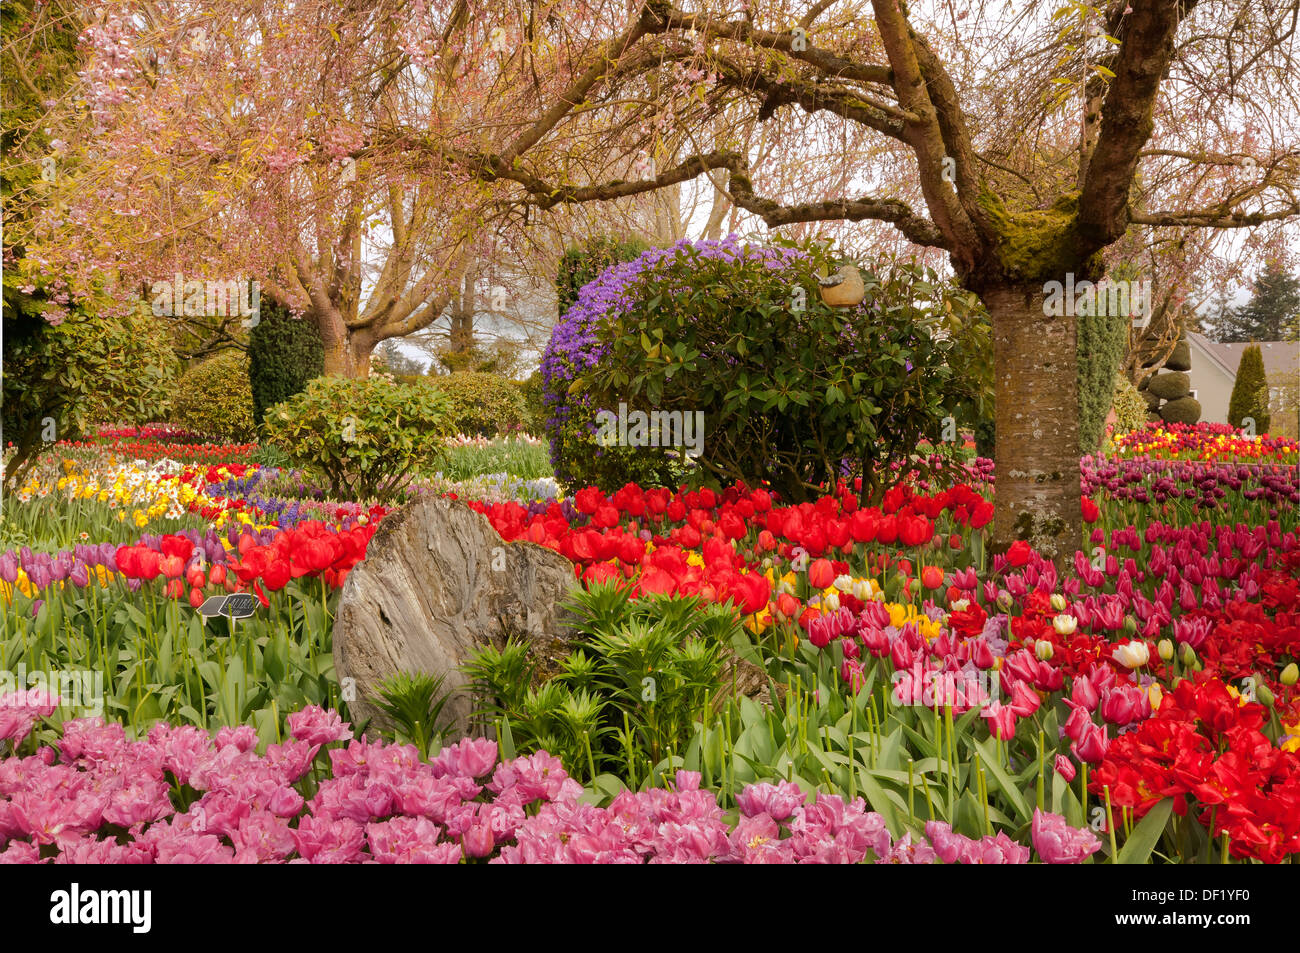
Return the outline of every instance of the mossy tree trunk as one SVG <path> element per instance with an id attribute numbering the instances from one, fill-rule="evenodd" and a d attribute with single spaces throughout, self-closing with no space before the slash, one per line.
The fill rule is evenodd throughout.
<path id="1" fill-rule="evenodd" d="M 1015 540 L 1026 539 L 1041 553 L 1060 563 L 1071 558 L 1080 543 L 1079 423 L 1076 352 L 1076 319 L 1072 315 L 1052 316 L 1045 313 L 1042 284 L 985 288 L 982 297 L 991 317 L 996 375 L 996 503 L 993 550 L 1001 552 Z"/>

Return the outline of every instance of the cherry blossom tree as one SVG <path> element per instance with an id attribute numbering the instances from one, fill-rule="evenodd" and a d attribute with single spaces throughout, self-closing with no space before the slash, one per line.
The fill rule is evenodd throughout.
<path id="1" fill-rule="evenodd" d="M 677 78 L 676 94 L 660 106 L 673 123 L 702 104 L 747 103 L 757 120 L 781 124 L 790 163 L 796 163 L 844 130 L 869 135 L 870 147 L 846 132 L 841 162 L 852 178 L 840 192 L 813 194 L 750 174 L 745 154 L 723 156 L 727 142 L 700 143 L 694 156 L 664 155 L 664 162 L 723 163 L 730 199 L 772 228 L 834 220 L 886 222 L 915 246 L 944 251 L 961 283 L 981 296 L 992 317 L 996 369 L 997 475 L 995 549 L 1021 538 L 1064 560 L 1079 540 L 1078 419 L 1075 372 L 1076 320 L 1091 290 L 1134 232 L 1160 242 L 1179 229 L 1246 230 L 1248 240 L 1229 244 L 1237 255 L 1281 242 L 1300 214 L 1300 110 L 1293 81 L 1297 5 L 1279 0 L 1203 3 L 1187 0 L 1121 0 L 1098 7 L 1067 1 L 903 4 L 900 0 L 825 0 L 812 4 L 703 0 L 681 6 L 657 0 L 642 8 L 604 97 L 610 103 L 646 88 L 647 73 Z M 506 169 L 543 206 L 608 192 L 610 185 L 573 187 Z M 1072 286 L 1076 299 L 1054 308 L 1052 295 Z M 1207 267 L 1189 256 L 1182 269 Z"/>

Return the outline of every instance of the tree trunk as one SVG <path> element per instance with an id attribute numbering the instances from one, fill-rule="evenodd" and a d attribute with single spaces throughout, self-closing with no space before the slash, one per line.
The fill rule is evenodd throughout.
<path id="1" fill-rule="evenodd" d="M 474 320 L 476 309 L 476 268 L 468 267 L 462 277 L 460 287 L 457 294 L 453 296 L 449 310 L 449 353 L 458 357 L 470 355 L 474 348 Z M 467 368 L 456 367 L 458 370 Z"/>
<path id="2" fill-rule="evenodd" d="M 994 348 L 996 419 L 994 552 L 1002 552 L 1016 540 L 1026 540 L 1038 551 L 1063 566 L 1082 544 L 1081 532 L 1076 334 L 1074 315 L 1055 317 L 1045 314 L 1042 286 L 987 287 L 981 296 L 990 313 Z"/>
<path id="3" fill-rule="evenodd" d="M 356 378 L 368 377 L 370 369 L 370 357 L 377 342 L 370 335 L 349 330 L 343 322 L 334 316 L 315 314 L 316 323 L 321 333 L 324 354 L 323 365 L 323 375 Z"/>

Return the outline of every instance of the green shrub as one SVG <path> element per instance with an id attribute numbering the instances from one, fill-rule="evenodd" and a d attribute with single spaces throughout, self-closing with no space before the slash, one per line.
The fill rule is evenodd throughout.
<path id="1" fill-rule="evenodd" d="M 632 260 L 651 247 L 643 240 L 635 237 L 621 240 L 603 236 L 590 239 L 581 245 L 570 247 L 560 259 L 556 283 L 559 315 L 563 315 L 577 299 L 579 290 L 612 265 Z"/>
<path id="2" fill-rule="evenodd" d="M 489 436 L 521 430 L 527 413 L 524 400 L 515 382 L 495 374 L 470 372 L 459 372 L 427 379 L 427 384 L 444 397 L 448 406 L 448 422 L 453 432 L 474 436 Z"/>
<path id="3" fill-rule="evenodd" d="M 1160 407 L 1159 414 L 1160 419 L 1167 423 L 1195 424 L 1199 421 L 1202 410 L 1199 401 L 1189 396 L 1184 396 L 1167 402 Z"/>
<path id="4" fill-rule="evenodd" d="M 239 443 L 251 442 L 254 438 L 253 407 L 248 371 L 248 358 L 241 350 L 226 350 L 192 367 L 175 382 L 171 404 L 170 421 L 221 440 Z"/>
<path id="5" fill-rule="evenodd" d="M 499 340 L 489 345 L 473 344 L 466 350 L 454 350 L 449 343 L 439 347 L 428 371 L 429 376 L 435 376 L 434 366 L 442 368 L 442 372 L 448 374 L 467 372 L 495 375 L 512 379 L 520 363 L 520 348 L 517 342 L 509 340 Z"/>
<path id="6" fill-rule="evenodd" d="M 381 374 L 362 379 L 323 376 L 310 381 L 303 392 L 269 409 L 263 425 L 269 442 L 283 449 L 297 465 L 319 472 L 329 481 L 332 494 L 341 499 L 389 501 L 415 476 L 418 468 L 436 466 L 442 442 L 450 434 L 446 400 L 425 384 L 400 384 Z"/>
<path id="7" fill-rule="evenodd" d="M 511 641 L 500 651 L 492 646 L 479 651 L 465 668 L 480 706 L 478 717 L 505 718 L 519 753 L 545 750 L 561 759 L 572 776 L 587 781 L 606 771 L 634 777 L 650 761 L 657 764 L 671 752 L 681 753 L 697 719 L 708 723 L 719 699 L 728 645 L 745 635 L 742 621 L 732 607 L 703 603 L 699 598 L 649 594 L 631 600 L 628 589 L 599 583 L 588 590 L 576 590 L 569 602 L 572 652 L 561 664 L 560 673 L 543 682 L 524 642 Z"/>
<path id="8" fill-rule="evenodd" d="M 319 331 L 314 323 L 304 318 L 295 318 L 289 311 L 263 298 L 257 324 L 251 328 L 249 351 L 249 378 L 252 392 L 254 422 L 260 426 L 265 416 L 266 409 L 302 391 L 308 381 L 323 373 L 324 351 Z"/>
<path id="9" fill-rule="evenodd" d="M 1233 427 L 1251 429 L 1250 420 L 1253 424 L 1253 434 L 1267 433 L 1271 421 L 1269 409 L 1268 390 L 1261 351 L 1258 345 L 1251 345 L 1243 350 L 1229 403 L 1228 421 Z"/>
<path id="10" fill-rule="evenodd" d="M 0 398 L 0 447 L 13 443 L 15 449 L 6 466 L 6 483 L 11 486 L 20 479 L 41 450 L 53 441 L 78 438 L 92 423 L 142 423 L 160 418 L 165 411 L 177 368 L 164 327 L 153 317 L 139 312 L 120 315 L 101 314 L 94 299 L 60 312 L 39 287 L 30 293 L 22 290 L 32 280 L 6 265 L 3 283 L 3 394 Z M 60 314 L 58 325 L 46 321 L 46 311 Z"/>
<path id="11" fill-rule="evenodd" d="M 1124 356 L 1131 315 L 1080 315 L 1077 320 L 1077 360 L 1080 452 L 1095 453 L 1102 442 L 1106 420 L 1114 400 L 1116 375 Z"/>
<path id="12" fill-rule="evenodd" d="M 1158 374 L 1149 381 L 1147 389 L 1150 394 L 1163 400 L 1175 400 L 1190 394 L 1191 382 L 1190 376 L 1183 372 L 1170 372 L 1166 371 Z"/>
<path id="13" fill-rule="evenodd" d="M 1191 371 L 1191 358 L 1190 343 L 1184 335 L 1178 341 L 1164 363 L 1164 368 L 1169 371 Z"/>
<path id="14" fill-rule="evenodd" d="M 531 435 L 537 436 L 543 434 L 546 415 L 544 381 L 540 370 L 536 370 L 526 380 L 516 382 L 524 406 L 523 429 Z"/>
<path id="15" fill-rule="evenodd" d="M 1143 428 L 1148 408 L 1148 402 L 1123 374 L 1117 374 L 1113 400 L 1116 418 L 1111 436 L 1117 436 Z"/>
<path id="16" fill-rule="evenodd" d="M 819 293 L 818 269 L 838 266 L 822 246 L 743 246 L 736 238 L 655 249 L 591 282 L 554 331 L 544 359 L 552 456 L 558 478 L 572 488 L 589 482 L 613 490 L 627 481 L 673 483 L 686 457 L 697 459 L 700 483 L 768 482 L 786 499 L 800 501 L 843 476 L 863 475 L 863 497 L 874 496 L 893 478 L 886 464 L 911 457 L 920 439 L 939 440 L 945 419 L 971 405 L 977 387 L 949 364 L 961 365 L 962 343 L 980 321 L 977 299 L 916 265 L 900 265 L 864 277 L 866 300 L 850 309 L 824 305 Z M 644 435 L 636 427 L 650 412 L 660 416 Z M 683 426 L 665 435 L 664 414 Z M 626 441 L 621 423 L 613 434 L 616 413 L 628 424 Z"/>

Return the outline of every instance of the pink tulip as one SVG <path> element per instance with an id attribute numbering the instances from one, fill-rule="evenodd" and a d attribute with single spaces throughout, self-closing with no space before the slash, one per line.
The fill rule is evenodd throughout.
<path id="1" fill-rule="evenodd" d="M 989 721 L 991 733 L 1000 740 L 1006 740 L 1015 736 L 1016 715 L 1011 707 L 1002 705 L 999 701 L 993 701 L 988 704 L 981 713 L 981 717 Z"/>
<path id="2" fill-rule="evenodd" d="M 1090 712 L 1094 712 L 1099 702 L 1099 694 L 1097 689 L 1089 678 L 1085 676 L 1078 676 L 1073 681 L 1071 692 L 1071 701 Z"/>
<path id="3" fill-rule="evenodd" d="M 1031 827 L 1031 840 L 1041 859 L 1048 864 L 1078 864 L 1100 848 L 1101 842 L 1090 830 L 1072 828 L 1061 815 L 1044 812 L 1036 808 L 1034 812 Z"/>
<path id="4" fill-rule="evenodd" d="M 1010 707 L 1017 718 L 1031 717 L 1040 706 L 1041 700 L 1037 692 L 1023 682 L 1015 682 L 1011 692 Z"/>
<path id="5" fill-rule="evenodd" d="M 1089 722 L 1080 739 L 1071 745 L 1071 750 L 1079 760 L 1092 764 L 1097 764 L 1103 760 L 1108 746 L 1107 728 Z"/>
<path id="6" fill-rule="evenodd" d="M 1076 769 L 1073 763 L 1069 758 L 1062 754 L 1058 754 L 1055 759 L 1054 764 L 1055 769 L 1067 783 L 1071 783 L 1074 779 L 1076 775 Z"/>

